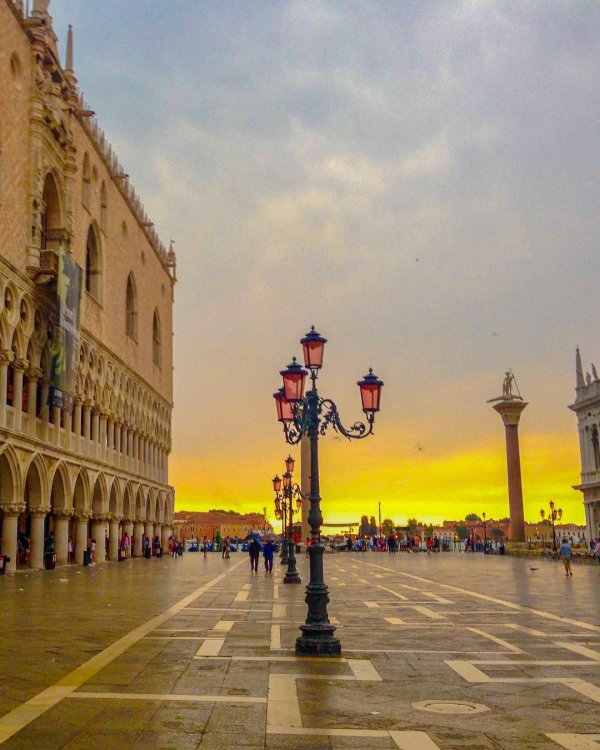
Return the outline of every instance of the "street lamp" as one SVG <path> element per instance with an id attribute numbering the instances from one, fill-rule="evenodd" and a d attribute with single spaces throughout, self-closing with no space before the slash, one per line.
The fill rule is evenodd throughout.
<path id="1" fill-rule="evenodd" d="M 275 517 L 284 521 L 284 527 L 287 531 L 282 542 L 282 547 L 287 535 L 285 561 L 288 566 L 284 579 L 284 583 L 302 583 L 296 568 L 294 532 L 293 531 L 293 517 L 300 509 L 303 496 L 298 485 L 291 482 L 295 460 L 289 455 L 286 461 L 286 471 L 283 475 L 283 489 L 281 493 L 282 481 L 277 475 L 273 480 L 273 487 L 275 491 Z M 284 562 L 283 556 L 281 562 Z"/>
<path id="2" fill-rule="evenodd" d="M 379 409 L 383 383 L 371 371 L 358 384 L 367 424 L 357 421 L 348 429 L 342 425 L 336 405 L 332 400 L 319 397 L 316 385 L 318 371 L 322 368 L 325 340 L 313 327 L 301 341 L 303 349 L 305 369 L 294 358 L 289 366 L 280 372 L 283 379 L 283 394 L 280 390 L 274 395 L 277 407 L 277 418 L 283 425 L 286 443 L 297 444 L 307 435 L 310 442 L 310 492 L 307 497 L 310 502 L 308 520 L 311 530 L 311 543 L 308 550 L 310 561 L 310 580 L 306 589 L 307 617 L 304 625 L 300 626 L 302 633 L 297 639 L 295 651 L 297 655 L 336 656 L 341 653 L 340 640 L 334 636 L 335 628 L 330 622 L 327 611 L 329 601 L 328 590 L 323 577 L 323 562 L 324 546 L 321 541 L 320 531 L 323 520 L 320 505 L 318 454 L 318 435 L 324 435 L 330 426 L 337 432 L 350 439 L 362 439 L 373 433 L 375 414 Z M 310 374 L 312 386 L 310 390 L 304 395 L 305 378 Z"/>
<path id="3" fill-rule="evenodd" d="M 282 480 L 277 474 L 272 480 L 275 496 L 275 518 L 282 521 L 282 540 L 280 552 L 280 564 L 287 564 L 288 560 L 287 535 L 286 526 L 287 518 L 286 514 L 282 513 L 280 505 L 280 495 Z"/>
<path id="4" fill-rule="evenodd" d="M 561 508 L 556 509 L 554 501 L 550 501 L 549 504 L 550 511 L 547 515 L 548 515 L 548 520 L 550 520 L 552 525 L 553 545 L 554 552 L 556 553 L 557 549 L 557 545 L 555 527 L 555 522 L 561 520 L 563 512 Z M 545 511 L 541 508 L 540 515 L 543 522 L 546 515 Z"/>

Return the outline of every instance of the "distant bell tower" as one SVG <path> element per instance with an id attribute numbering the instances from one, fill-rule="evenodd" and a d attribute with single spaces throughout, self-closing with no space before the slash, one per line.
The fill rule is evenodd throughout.
<path id="1" fill-rule="evenodd" d="M 526 542 L 525 531 L 524 514 L 518 430 L 520 417 L 527 404 L 520 395 L 513 394 L 513 387 L 516 383 L 513 373 L 509 370 L 505 374 L 503 385 L 503 396 L 488 400 L 488 403 L 494 403 L 494 409 L 501 415 L 505 428 L 507 463 L 509 510 L 512 542 L 521 543 Z"/>

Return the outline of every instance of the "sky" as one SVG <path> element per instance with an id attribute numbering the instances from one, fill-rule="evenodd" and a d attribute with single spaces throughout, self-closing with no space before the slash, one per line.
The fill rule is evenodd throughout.
<path id="1" fill-rule="evenodd" d="M 385 384 L 374 437 L 352 443 L 328 433 L 320 443 L 322 509 L 326 520 L 343 521 L 381 512 L 396 521 L 457 519 L 472 511 L 495 518 L 508 515 L 503 424 L 486 400 L 500 395 L 505 370 L 511 368 L 527 405 L 520 427 L 525 517 L 534 522 L 553 499 L 571 522 L 583 522 L 582 494 L 572 489 L 580 472 L 576 417 L 567 407 L 575 400 L 575 346 L 581 347 L 585 371 L 600 357 L 598 291 L 600 120 L 600 3 L 550 0 L 416 2 L 172 0 L 53 0 L 50 9 L 63 50 L 67 24 L 74 25 L 76 77 L 164 241 L 174 239 L 178 260 L 175 312 L 175 383 L 170 480 L 176 488 L 176 509 L 273 510 L 271 476 L 282 471 L 289 450 L 276 419 L 272 395 L 281 385 L 279 371 L 302 352 L 298 340 L 314 325 L 328 339 L 318 392 L 336 401 L 343 421 L 350 424 L 361 417 L 357 382 L 371 366 Z"/>

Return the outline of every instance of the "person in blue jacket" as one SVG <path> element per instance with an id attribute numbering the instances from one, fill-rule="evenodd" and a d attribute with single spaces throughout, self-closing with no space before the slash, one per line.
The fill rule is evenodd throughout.
<path id="1" fill-rule="evenodd" d="M 274 548 L 274 543 L 270 540 L 265 542 L 263 546 L 263 553 L 266 573 L 272 573 L 273 562 Z"/>

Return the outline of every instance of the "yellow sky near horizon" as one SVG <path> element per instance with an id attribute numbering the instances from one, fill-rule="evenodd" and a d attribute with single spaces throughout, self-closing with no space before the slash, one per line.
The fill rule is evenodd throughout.
<path id="1" fill-rule="evenodd" d="M 359 442 L 322 440 L 320 446 L 320 467 L 322 507 L 325 520 L 331 522 L 358 521 L 363 514 L 377 516 L 379 501 L 382 505 L 382 516 L 403 524 L 410 516 L 429 522 L 463 519 L 467 513 L 486 513 L 489 519 L 508 516 L 508 505 L 504 439 L 495 440 L 433 454 L 416 449 L 409 455 L 393 446 L 401 443 L 388 440 L 383 447 L 376 439 Z M 200 458 L 176 453 L 170 459 L 170 480 L 176 488 L 176 510 L 204 510 L 223 508 L 246 512 L 266 510 L 272 521 L 273 495 L 270 479 L 279 468 L 261 452 L 260 445 L 249 446 L 242 459 L 234 454 Z M 585 523 L 581 492 L 571 489 L 579 480 L 579 456 L 577 443 L 571 434 L 520 434 L 525 519 L 532 522 L 539 520 L 539 510 L 553 500 L 563 509 L 563 522 Z M 295 479 L 300 478 L 299 449 L 291 449 L 297 460 Z"/>

